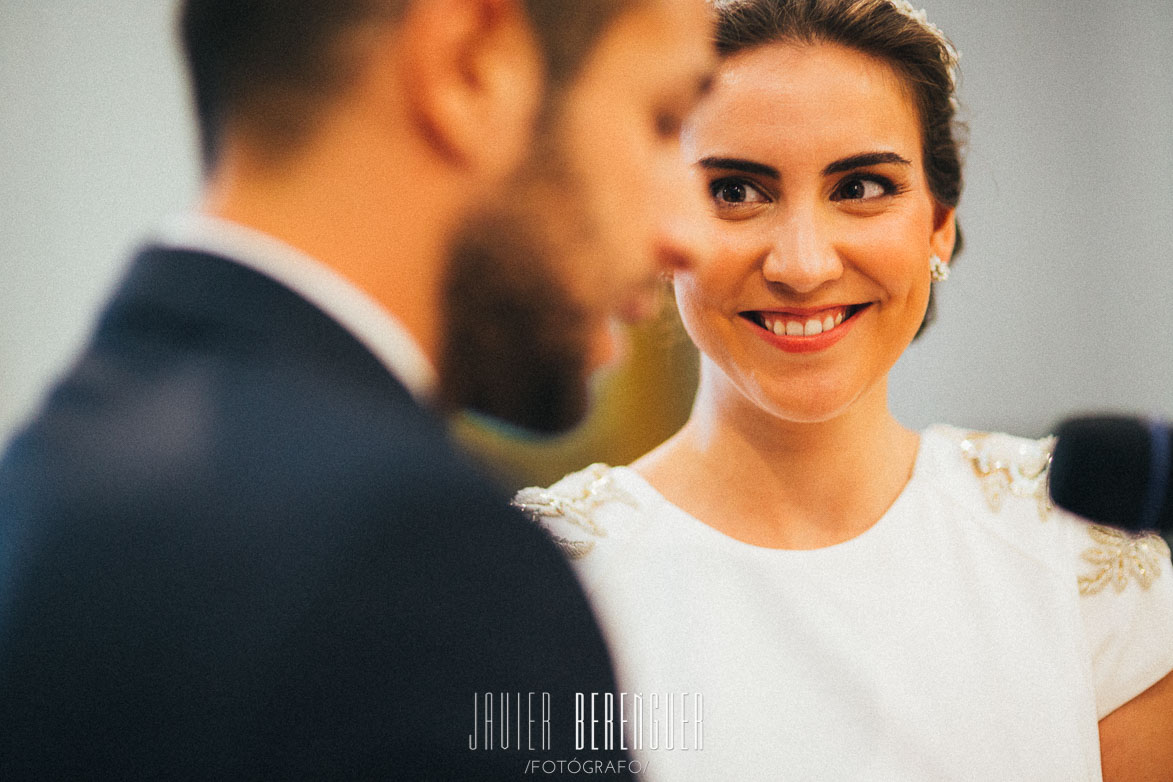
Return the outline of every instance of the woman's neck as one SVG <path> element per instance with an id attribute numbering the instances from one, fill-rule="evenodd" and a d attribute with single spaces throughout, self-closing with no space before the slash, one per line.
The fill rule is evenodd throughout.
<path id="1" fill-rule="evenodd" d="M 703 384 L 688 423 L 671 439 L 632 466 L 670 501 L 697 518 L 738 540 L 765 547 L 799 549 L 819 548 L 848 540 L 869 529 L 893 503 L 911 477 L 919 442 L 917 434 L 901 426 L 888 410 L 886 382 L 867 390 L 842 413 L 814 423 L 797 423 L 780 417 L 737 394 L 718 394 Z"/>

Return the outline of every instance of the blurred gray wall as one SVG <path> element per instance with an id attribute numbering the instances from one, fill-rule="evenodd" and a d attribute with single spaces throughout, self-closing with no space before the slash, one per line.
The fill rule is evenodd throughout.
<path id="1" fill-rule="evenodd" d="M 199 175 L 187 90 L 173 33 L 174 0 L 0 0 L 0 441 L 29 412 L 53 378 L 66 368 L 84 341 L 96 313 L 123 270 L 127 254 L 161 218 L 185 208 L 196 198 Z"/>
<path id="2" fill-rule="evenodd" d="M 1173 413 L 1173 48 L 1173 1 L 1127 0 L 1123 3 L 1039 0 L 926 0 L 930 17 L 951 35 L 962 53 L 962 102 L 971 128 L 962 222 L 968 244 L 951 280 L 940 289 L 938 324 L 904 357 L 893 378 L 893 406 L 904 422 L 917 427 L 936 421 L 1039 435 L 1066 412 L 1102 408 Z M 173 41 L 174 0 L 0 0 L 0 438 L 28 414 L 48 383 L 67 366 L 134 245 L 163 217 L 190 204 L 198 188 L 198 169 L 185 85 Z"/>
<path id="3" fill-rule="evenodd" d="M 1121 3 L 1039 0 L 929 0 L 929 16 L 952 37 L 961 53 L 961 99 L 970 130 L 966 188 L 960 213 L 967 246 L 951 279 L 941 289 L 938 324 L 902 360 L 893 379 L 893 406 L 903 420 L 916 425 L 937 421 L 1041 435 L 1063 414 L 1088 408 L 1173 414 L 1173 86 L 1173 1 L 1125 0 Z"/>

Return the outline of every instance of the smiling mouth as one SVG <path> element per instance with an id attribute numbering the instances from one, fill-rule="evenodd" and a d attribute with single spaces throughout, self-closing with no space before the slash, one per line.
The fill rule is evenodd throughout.
<path id="1" fill-rule="evenodd" d="M 779 336 L 800 337 L 816 336 L 835 329 L 868 307 L 869 304 L 839 306 L 811 312 L 799 313 L 756 311 L 747 311 L 739 314 L 762 329 Z"/>

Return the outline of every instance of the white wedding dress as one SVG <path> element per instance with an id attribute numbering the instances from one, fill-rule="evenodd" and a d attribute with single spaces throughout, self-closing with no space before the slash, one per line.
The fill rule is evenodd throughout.
<path id="1" fill-rule="evenodd" d="M 1097 721 L 1173 670 L 1173 585 L 1168 546 L 1158 537 L 1120 534 L 1049 507 L 1045 484 L 1050 442 L 971 433 L 937 425 L 923 433 L 913 476 L 894 504 L 871 529 L 844 543 L 817 550 L 769 550 L 733 540 L 673 506 L 630 468 L 594 465 L 546 489 L 523 489 L 514 501 L 541 522 L 571 558 L 612 649 L 625 710 L 621 724 L 616 697 L 611 718 L 650 781 L 791 780 L 799 782 L 918 782 L 945 780 L 1068 782 L 1101 779 Z"/>

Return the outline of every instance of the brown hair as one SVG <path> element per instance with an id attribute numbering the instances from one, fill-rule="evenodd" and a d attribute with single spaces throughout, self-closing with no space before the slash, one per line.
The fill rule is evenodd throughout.
<path id="1" fill-rule="evenodd" d="M 361 24 L 382 20 L 394 22 L 409 3 L 427 0 L 184 0 L 180 18 L 180 33 L 191 82 L 205 165 L 211 165 L 217 156 L 225 127 L 230 123 L 244 123 L 258 130 L 276 154 L 290 147 L 307 133 L 322 106 L 351 82 L 355 65 L 346 55 L 344 38 Z M 521 0 L 542 48 L 547 72 L 547 90 L 554 91 L 570 81 L 609 23 L 636 0 Z"/>
<path id="2" fill-rule="evenodd" d="M 920 118 L 925 174 L 931 194 L 942 206 L 957 207 L 962 190 L 961 140 L 964 130 L 956 118 L 955 81 L 957 52 L 947 38 L 904 0 L 712 0 L 717 12 L 716 45 L 722 58 L 761 45 L 784 42 L 840 44 L 887 62 L 903 79 L 913 97 Z M 932 294 L 921 331 L 931 322 L 935 309 Z M 961 252 L 962 240 L 959 224 L 953 256 Z"/>

